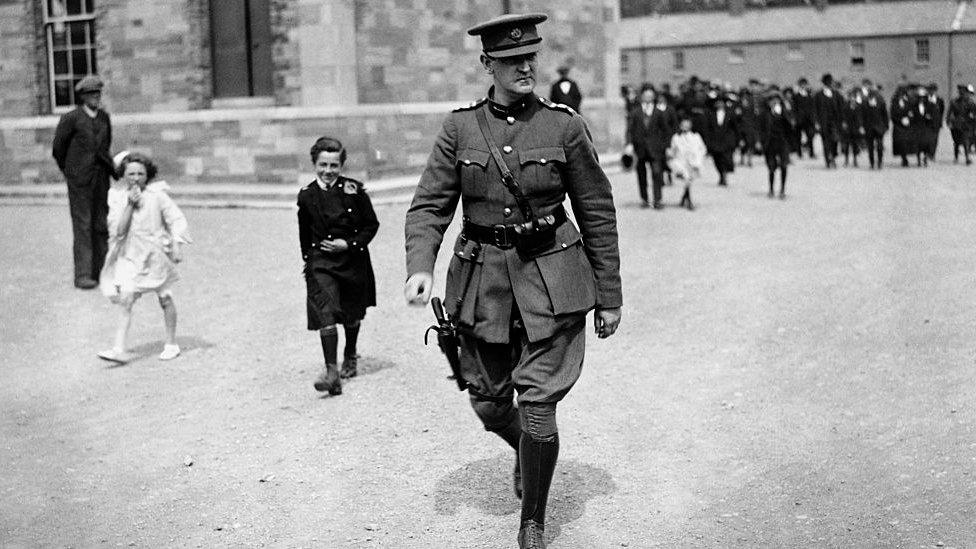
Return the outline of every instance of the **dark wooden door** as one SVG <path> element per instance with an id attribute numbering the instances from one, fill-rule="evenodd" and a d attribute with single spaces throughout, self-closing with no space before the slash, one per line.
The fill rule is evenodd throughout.
<path id="1" fill-rule="evenodd" d="M 273 91 L 273 75 L 272 71 L 270 17 L 268 0 L 212 0 L 210 4 L 214 98 L 272 95 Z"/>

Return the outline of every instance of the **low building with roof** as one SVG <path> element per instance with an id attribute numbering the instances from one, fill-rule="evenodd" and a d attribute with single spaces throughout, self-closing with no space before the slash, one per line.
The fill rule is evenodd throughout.
<path id="1" fill-rule="evenodd" d="M 743 87 L 751 77 L 781 84 L 794 84 L 799 77 L 807 77 L 813 85 L 827 71 L 846 86 L 868 78 L 889 90 L 903 82 L 936 83 L 945 95 L 958 84 L 976 82 L 976 9 L 967 1 L 937 0 L 850 1 L 842 0 L 622 0 L 617 40 L 620 53 L 621 83 L 635 85 L 643 82 L 676 84 L 694 75 Z"/>

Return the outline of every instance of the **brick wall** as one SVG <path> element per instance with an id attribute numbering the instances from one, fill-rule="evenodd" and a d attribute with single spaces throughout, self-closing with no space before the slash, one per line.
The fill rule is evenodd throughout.
<path id="1" fill-rule="evenodd" d="M 347 171 L 356 176 L 372 179 L 392 175 L 420 173 L 443 120 L 455 103 L 425 103 L 326 108 L 288 108 L 202 110 L 179 113 L 113 114 L 113 151 L 127 149 L 148 152 L 160 165 L 160 176 L 173 183 L 266 183 L 294 185 L 308 177 L 311 166 L 308 151 L 315 139 L 325 134 L 341 138 L 349 152 Z M 47 116 L 15 119 L 0 119 L 0 185 L 54 183 L 63 181 L 49 152 L 58 117 Z M 585 114 L 599 151 L 619 151 L 624 131 L 622 105 L 615 102 L 592 101 Z"/>
<path id="2" fill-rule="evenodd" d="M 175 0 L 163 2 L 156 0 L 99 0 L 96 4 L 96 32 L 100 72 L 106 82 L 105 100 L 113 112 L 183 111 L 208 107 L 211 94 L 208 15 L 206 0 Z"/>
<path id="3" fill-rule="evenodd" d="M 466 35 L 466 29 L 501 13 L 501 2 L 486 2 L 446 0 L 390 0 L 375 2 L 358 2 L 355 20 L 358 51 L 358 90 L 360 103 L 380 103 L 398 101 L 429 101 L 472 100 L 484 96 L 488 81 L 478 60 L 481 49 L 480 40 Z M 540 82 L 546 86 L 556 78 L 555 67 L 567 62 L 575 67 L 571 76 L 579 82 L 585 96 L 604 96 L 605 54 L 608 44 L 603 24 L 612 19 L 611 1 L 564 0 L 560 2 L 542 1 L 512 1 L 512 12 L 544 12 L 551 18 L 539 27 L 545 42 L 540 64 Z"/>
<path id="4" fill-rule="evenodd" d="M 35 40 L 34 10 L 32 0 L 0 0 L 0 116 L 27 116 L 35 113 L 37 81 L 34 65 L 28 61 L 34 58 Z"/>

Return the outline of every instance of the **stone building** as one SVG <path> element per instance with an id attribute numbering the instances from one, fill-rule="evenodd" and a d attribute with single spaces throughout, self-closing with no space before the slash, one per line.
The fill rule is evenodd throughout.
<path id="1" fill-rule="evenodd" d="M 847 85 L 869 78 L 890 90 L 903 81 L 935 82 L 943 94 L 953 93 L 958 83 L 976 83 L 976 12 L 968 1 L 931 0 L 621 0 L 618 34 L 621 82 L 632 84 L 645 82 L 677 84 L 692 75 L 742 86 L 752 77 L 790 85 L 803 75 L 814 83 L 827 71 Z"/>
<path id="2" fill-rule="evenodd" d="M 616 53 L 605 30 L 616 18 L 615 0 L 509 1 L 419 0 L 0 0 L 0 184 L 50 182 L 61 180 L 50 157 L 50 142 L 58 115 L 74 106 L 73 83 L 91 71 L 105 79 L 104 99 L 114 123 L 114 149 L 133 148 L 152 153 L 169 181 L 296 183 L 310 167 L 306 152 L 316 137 L 327 133 L 342 138 L 350 151 L 349 170 L 369 177 L 420 170 L 447 111 L 483 96 L 490 80 L 478 66 L 479 42 L 463 32 L 471 25 L 501 13 L 505 4 L 513 11 L 544 11 L 551 16 L 545 27 L 546 51 L 542 59 L 539 92 L 545 94 L 559 64 L 570 64 L 586 96 L 583 106 L 598 141 L 623 132 L 599 113 L 607 108 L 608 74 L 616 74 Z"/>

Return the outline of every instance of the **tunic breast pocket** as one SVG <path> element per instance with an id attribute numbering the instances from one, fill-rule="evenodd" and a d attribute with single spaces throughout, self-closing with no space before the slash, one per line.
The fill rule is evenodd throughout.
<path id="1" fill-rule="evenodd" d="M 519 159 L 521 170 L 520 182 L 525 188 L 528 193 L 545 193 L 551 191 L 558 191 L 562 189 L 562 184 L 560 172 L 561 167 L 566 163 L 565 153 L 561 147 L 546 147 L 542 148 L 536 148 L 519 151 Z"/>
<path id="2" fill-rule="evenodd" d="M 457 154 L 456 167 L 460 179 L 462 194 L 471 197 L 487 197 L 488 183 L 487 169 L 490 152 L 474 149 L 464 149 Z"/>

